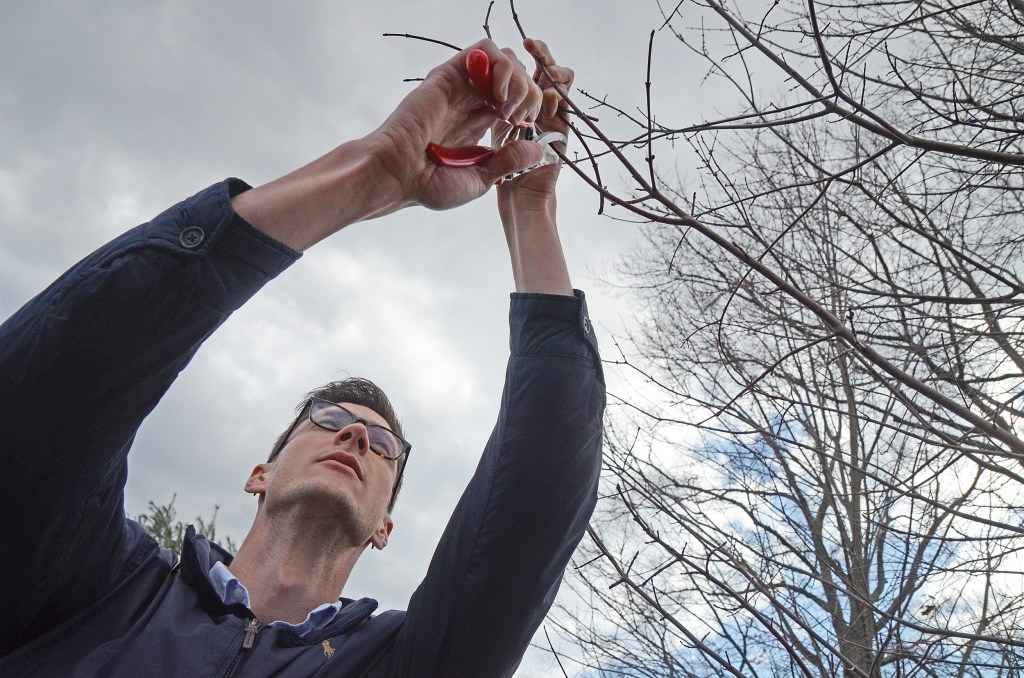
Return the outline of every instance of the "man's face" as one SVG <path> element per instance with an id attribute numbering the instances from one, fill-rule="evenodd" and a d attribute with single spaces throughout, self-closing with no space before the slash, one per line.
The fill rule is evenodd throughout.
<path id="1" fill-rule="evenodd" d="M 275 460 L 257 467 L 246 486 L 247 491 L 262 491 L 261 509 L 272 515 L 289 515 L 312 527 L 331 529 L 341 526 L 351 536 L 353 545 L 364 544 L 369 540 L 381 548 L 380 537 L 385 542 L 392 526 L 387 507 L 397 475 L 398 461 L 384 459 L 370 450 L 368 433 L 363 423 L 354 422 L 335 432 L 316 426 L 305 416 L 296 427 Z M 386 421 L 372 409 L 351 403 L 339 403 L 356 416 L 374 424 L 390 429 Z"/>

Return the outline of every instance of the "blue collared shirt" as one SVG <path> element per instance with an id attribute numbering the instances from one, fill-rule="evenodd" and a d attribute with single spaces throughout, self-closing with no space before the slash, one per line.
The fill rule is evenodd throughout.
<path id="1" fill-rule="evenodd" d="M 216 561 L 210 571 L 210 579 L 215 590 L 226 605 L 241 603 L 251 610 L 250 599 L 247 589 L 230 571 L 222 562 Z M 341 611 L 342 604 L 340 601 L 335 603 L 325 603 L 312 610 L 304 621 L 298 625 L 279 620 L 269 622 L 269 626 L 288 628 L 301 637 L 305 637 L 310 634 L 325 627 L 333 621 Z"/>

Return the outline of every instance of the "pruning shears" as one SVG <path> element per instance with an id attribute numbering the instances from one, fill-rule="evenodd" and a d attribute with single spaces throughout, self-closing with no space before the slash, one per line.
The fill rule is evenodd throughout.
<path id="1" fill-rule="evenodd" d="M 542 166 L 559 162 L 559 157 L 550 146 L 555 142 L 567 143 L 566 135 L 556 132 L 539 133 L 533 124 L 517 126 L 507 123 L 507 129 L 501 134 L 495 134 L 493 139 L 494 147 L 476 145 L 456 148 L 444 147 L 434 143 L 427 144 L 427 154 L 436 164 L 446 167 L 469 167 L 481 165 L 496 153 L 497 149 L 512 141 L 523 140 L 533 141 L 543 147 L 544 155 L 541 161 L 535 165 L 507 176 L 506 181 Z M 471 83 L 481 95 L 484 101 L 492 108 L 498 111 L 498 105 L 492 95 L 492 76 L 489 58 L 484 50 L 474 49 L 466 55 L 466 68 Z"/>

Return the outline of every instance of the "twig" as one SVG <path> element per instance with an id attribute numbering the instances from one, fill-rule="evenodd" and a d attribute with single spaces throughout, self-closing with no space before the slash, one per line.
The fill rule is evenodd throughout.
<path id="1" fill-rule="evenodd" d="M 653 121 L 651 107 L 651 69 L 655 31 L 651 30 L 649 39 L 645 88 L 646 92 L 646 99 L 647 145 L 648 153 L 646 158 L 649 168 L 651 186 L 656 188 L 656 182 L 652 136 L 652 131 Z"/>
<path id="2" fill-rule="evenodd" d="M 552 654 L 555 658 L 562 673 L 565 678 L 568 678 L 568 674 L 565 669 L 560 660 L 559 654 L 555 649 L 548 633 L 546 625 L 544 625 L 543 629 L 550 649 Z"/>
<path id="3" fill-rule="evenodd" d="M 461 51 L 462 48 L 444 41 L 432 38 L 416 35 L 406 33 L 402 34 L 396 33 L 383 33 L 382 37 L 398 37 L 423 41 L 430 43 L 436 44 L 450 48 L 456 51 Z"/>
<path id="4" fill-rule="evenodd" d="M 493 39 L 492 36 L 489 24 L 489 20 L 494 3 L 495 0 L 491 0 L 488 6 L 484 22 L 483 27 L 485 34 L 488 39 Z"/>

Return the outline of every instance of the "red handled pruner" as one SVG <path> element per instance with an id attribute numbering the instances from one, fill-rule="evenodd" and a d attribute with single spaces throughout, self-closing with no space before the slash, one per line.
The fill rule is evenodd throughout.
<path id="1" fill-rule="evenodd" d="M 494 134 L 492 140 L 496 147 L 474 146 L 452 148 L 430 143 L 427 148 L 428 155 L 436 164 L 446 167 L 469 167 L 481 165 L 496 153 L 498 149 L 510 141 L 523 140 L 533 141 L 544 147 L 544 157 L 540 163 L 505 177 L 511 179 L 539 167 L 559 162 L 559 157 L 549 145 L 560 140 L 564 145 L 567 141 L 566 135 L 556 132 L 548 132 L 539 134 L 534 125 L 514 126 L 507 122 L 507 130 L 502 134 Z M 466 55 L 466 67 L 470 81 L 487 104 L 494 110 L 498 110 L 498 106 L 493 96 L 492 89 L 493 76 L 491 72 L 489 58 L 483 50 L 473 49 Z"/>

